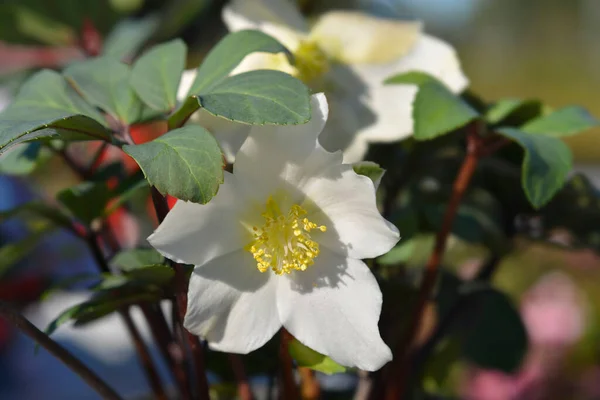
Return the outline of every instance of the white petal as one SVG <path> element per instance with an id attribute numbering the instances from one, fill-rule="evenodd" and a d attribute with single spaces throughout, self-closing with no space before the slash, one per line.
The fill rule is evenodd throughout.
<path id="1" fill-rule="evenodd" d="M 279 189 L 283 189 L 291 183 L 295 184 L 307 170 L 305 165 L 317 164 L 322 167 L 324 163 L 334 163 L 340 160 L 339 155 L 322 152 L 318 157 L 313 154 L 317 148 L 317 138 L 327 120 L 328 110 L 327 102 L 323 94 L 316 94 L 311 97 L 312 119 L 306 124 L 290 126 L 255 126 L 251 129 L 250 134 L 237 155 L 234 167 L 234 172 L 239 182 L 250 188 L 258 199 L 272 194 Z M 309 157 L 319 158 L 318 163 Z"/>
<path id="2" fill-rule="evenodd" d="M 311 30 L 310 38 L 318 42 L 321 47 L 333 58 L 348 64 L 387 63 L 405 55 L 412 48 L 419 36 L 422 28 L 422 23 L 418 21 L 403 21 L 384 18 L 380 18 L 356 11 L 331 11 L 321 15 Z"/>
<path id="3" fill-rule="evenodd" d="M 177 100 L 182 103 L 186 98 L 189 91 L 196 77 L 197 69 L 190 69 L 184 71 L 181 78 L 177 92 Z"/>
<path id="4" fill-rule="evenodd" d="M 335 361 L 346 366 L 355 366 L 361 369 L 373 371 L 378 369 L 393 358 L 390 350 L 381 338 L 377 326 L 381 310 L 382 296 L 376 280 L 366 265 L 360 260 L 346 259 L 324 248 L 313 266 L 302 272 L 295 272 L 278 280 L 277 303 L 280 317 L 284 327 L 301 342 L 311 348 L 330 357 Z"/>
<path id="5" fill-rule="evenodd" d="M 245 354 L 262 346 L 280 329 L 281 325 L 277 311 L 275 275 L 271 273 L 262 273 L 256 268 L 256 264 L 250 253 L 244 250 L 240 250 L 215 259 L 202 266 L 197 266 L 191 276 L 188 292 L 188 307 L 184 322 L 185 328 L 208 341 L 211 348 L 221 351 Z"/>
<path id="6" fill-rule="evenodd" d="M 240 223 L 240 214 L 244 208 L 244 202 L 243 195 L 236 189 L 235 178 L 232 174 L 225 172 L 225 179 L 217 194 L 208 204 L 204 205 L 182 201 L 177 201 L 174 207 L 167 215 L 165 219 L 156 230 L 148 239 L 151 245 L 166 257 L 175 261 L 188 264 L 201 265 L 214 258 L 240 249 L 252 240 L 252 236 Z"/>
<path id="7" fill-rule="evenodd" d="M 399 234 L 397 228 L 382 217 L 376 207 L 375 188 L 372 181 L 367 177 L 356 174 L 350 165 L 343 164 L 331 167 L 309 180 L 301 190 L 306 194 L 308 201 L 303 207 L 309 211 L 308 219 L 318 224 L 324 224 L 327 228 L 327 232 L 314 237 L 317 242 L 344 256 L 359 259 L 373 258 L 386 253 L 399 241 Z"/>

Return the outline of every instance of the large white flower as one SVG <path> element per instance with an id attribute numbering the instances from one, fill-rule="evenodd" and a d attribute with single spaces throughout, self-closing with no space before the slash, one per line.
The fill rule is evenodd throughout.
<path id="1" fill-rule="evenodd" d="M 454 50 L 445 42 L 421 32 L 421 23 L 378 18 L 357 12 L 337 11 L 325 13 L 310 27 L 289 0 L 233 0 L 224 8 L 223 18 L 230 31 L 246 29 L 258 29 L 276 38 L 295 54 L 296 63 L 293 67 L 282 54 L 255 53 L 248 56 L 232 74 L 255 69 L 278 69 L 300 78 L 316 92 L 324 91 L 327 95 L 332 113 L 320 139 L 324 148 L 330 151 L 343 150 L 345 162 L 356 162 L 363 158 L 369 142 L 391 142 L 405 138 L 413 132 L 412 105 L 417 89 L 414 85 L 384 85 L 383 81 L 391 75 L 411 71 L 423 71 L 439 79 L 455 92 L 460 92 L 469 84 L 461 69 Z M 227 158 L 231 161 L 250 128 L 214 117 L 202 111 L 194 118 L 213 132 L 221 144 Z M 181 84 L 180 98 L 184 98 L 196 71 L 187 71 L 188 84 Z"/>
<path id="2" fill-rule="evenodd" d="M 391 352 L 380 336 L 377 325 L 381 310 L 382 296 L 376 280 L 362 259 L 379 256 L 393 247 L 400 238 L 397 229 L 380 215 L 375 204 L 375 188 L 370 179 L 356 174 L 350 165 L 342 164 L 342 154 L 326 152 L 316 140 L 327 120 L 328 107 L 323 93 L 312 97 L 312 120 L 305 125 L 278 127 L 270 126 L 254 127 L 238 153 L 232 174 L 225 171 L 225 179 L 216 196 L 206 205 L 179 201 L 148 240 L 161 254 L 176 261 L 195 265 L 188 290 L 188 310 L 183 324 L 189 331 L 206 339 L 212 348 L 226 352 L 246 353 L 261 347 L 283 326 L 302 343 L 344 365 L 374 371 L 391 359 Z"/>

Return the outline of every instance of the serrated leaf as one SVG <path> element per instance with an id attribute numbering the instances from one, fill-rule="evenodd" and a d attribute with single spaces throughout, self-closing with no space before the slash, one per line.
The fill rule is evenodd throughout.
<path id="1" fill-rule="evenodd" d="M 150 142 L 139 145 L 126 145 L 122 149 L 137 162 L 149 183 L 157 188 L 161 193 L 171 195 L 182 200 L 200 203 L 206 203 L 214 196 L 223 180 L 223 161 L 221 152 L 217 142 L 211 134 L 203 128 L 197 125 L 189 125 L 172 131 Z"/>
<path id="2" fill-rule="evenodd" d="M 578 106 L 569 106 L 560 109 L 549 114 L 530 121 L 520 128 L 523 132 L 532 133 L 536 133 L 556 137 L 561 137 L 573 135 L 597 126 L 600 122 L 588 112 L 585 108 Z"/>
<path id="3" fill-rule="evenodd" d="M 102 109 L 124 123 L 128 125 L 136 121 L 141 114 L 142 104 L 130 84 L 130 68 L 116 59 L 103 57 L 72 64 L 62 73 L 69 79 L 88 102 Z"/>
<path id="4" fill-rule="evenodd" d="M 119 60 L 131 57 L 137 52 L 156 30 L 159 26 L 160 20 L 159 16 L 152 14 L 140 19 L 127 19 L 120 22 L 114 27 L 106 38 L 103 45 L 103 55 L 114 57 Z"/>
<path id="5" fill-rule="evenodd" d="M 272 124 L 277 125 L 293 125 L 307 123 L 311 117 L 309 89 L 302 82 L 283 72 L 271 70 L 256 70 L 226 78 L 219 83 L 200 95 L 189 97 L 182 107 L 173 117 L 174 122 L 169 120 L 170 127 L 181 120 L 182 116 L 189 115 L 201 106 L 213 115 L 218 116 L 234 121 L 256 125 Z"/>
<path id="6" fill-rule="evenodd" d="M 66 140 L 100 140 L 111 141 L 110 131 L 106 127 L 102 116 L 96 110 L 77 95 L 60 74 L 49 70 L 44 70 L 37 73 L 23 85 L 12 104 L 0 114 L 0 154 L 9 147 L 25 141 L 37 139 L 54 137 Z"/>
<path id="7" fill-rule="evenodd" d="M 84 182 L 73 187 L 65 189 L 57 194 L 57 199 L 78 219 L 87 224 L 91 223 L 94 219 L 102 216 L 105 208 L 111 197 L 111 192 L 105 182 Z"/>
<path id="8" fill-rule="evenodd" d="M 434 82 L 427 82 L 420 86 L 413 104 L 414 138 L 418 140 L 428 140 L 447 133 L 464 126 L 475 119 L 479 117 L 478 113 L 459 97 L 453 94 L 450 90 L 440 83 Z"/>
<path id="9" fill-rule="evenodd" d="M 176 97 L 178 86 L 185 66 L 186 50 L 186 46 L 181 39 L 177 39 L 154 47 L 141 56 L 133 65 L 131 83 L 138 96 L 142 99 L 142 101 L 152 108 L 161 111 L 168 111 L 174 109 L 177 104 Z"/>
<path id="10" fill-rule="evenodd" d="M 206 92 L 212 87 L 216 85 L 232 71 L 248 54 L 256 52 L 273 53 L 284 52 L 292 63 L 292 55 L 282 44 L 272 37 L 262 32 L 255 30 L 243 30 L 237 32 L 231 33 L 224 37 L 208 54 L 199 68 L 195 79 L 190 88 L 189 94 L 198 94 Z"/>
<path id="11" fill-rule="evenodd" d="M 570 150 L 560 139 L 535 133 L 528 133 L 512 128 L 500 128 L 496 132 L 516 142 L 525 150 L 522 167 L 522 186 L 526 195 L 533 207 L 539 208 L 547 203 L 564 184 L 568 174 L 572 167 L 572 156 Z"/>
<path id="12" fill-rule="evenodd" d="M 118 253 L 111 261 L 115 265 L 123 271 L 128 271 L 147 266 L 164 264 L 164 257 L 154 249 L 133 249 L 131 250 L 125 250 Z"/>
<path id="13" fill-rule="evenodd" d="M 485 120 L 491 125 L 502 123 L 507 126 L 519 126 L 529 120 L 538 116 L 542 110 L 542 106 L 540 102 L 536 100 L 527 100 L 512 98 L 509 98 L 500 100 L 494 104 L 486 111 Z"/>
<path id="14" fill-rule="evenodd" d="M 375 188 L 379 188 L 378 187 L 385 172 L 385 169 L 381 168 L 378 164 L 370 161 L 363 161 L 352 164 L 355 173 L 365 176 L 369 178 L 373 181 Z"/>
<path id="15" fill-rule="evenodd" d="M 0 157 L 0 174 L 13 175 L 26 175 L 32 172 L 40 165 L 49 159 L 52 155 L 50 151 L 39 143 L 31 143 L 21 144 L 10 149 Z"/>
<path id="16" fill-rule="evenodd" d="M 306 367 L 330 375 L 332 374 L 345 372 L 346 368 L 337 363 L 330 358 L 315 351 L 304 345 L 296 339 L 292 339 L 289 343 L 288 351 L 300 367 Z"/>

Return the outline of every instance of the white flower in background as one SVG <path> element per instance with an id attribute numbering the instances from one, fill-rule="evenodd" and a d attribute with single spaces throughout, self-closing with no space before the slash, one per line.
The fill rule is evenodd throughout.
<path id="1" fill-rule="evenodd" d="M 254 126 L 237 155 L 233 173 L 227 173 L 217 195 L 206 205 L 179 201 L 148 240 L 161 254 L 176 261 L 195 265 L 188 290 L 188 308 L 184 324 L 189 331 L 206 339 L 213 349 L 244 354 L 261 347 L 283 326 L 302 343 L 344 365 L 374 371 L 391 359 L 391 352 L 381 338 L 377 326 L 382 304 L 382 295 L 374 276 L 362 259 L 376 257 L 389 251 L 399 240 L 398 230 L 380 215 L 375 205 L 375 189 L 371 179 L 356 174 L 350 165 L 342 164 L 342 154 L 326 152 L 316 140 L 327 120 L 328 108 L 324 94 L 312 96 L 312 119 L 308 124 L 293 126 Z"/>
<path id="2" fill-rule="evenodd" d="M 393 142 L 407 137 L 413 132 L 412 105 L 417 89 L 414 85 L 384 85 L 382 81 L 395 74 L 411 71 L 421 71 L 432 75 L 444 83 L 454 92 L 460 92 L 469 84 L 461 69 L 454 50 L 445 42 L 421 32 L 421 23 L 378 18 L 358 12 L 334 11 L 322 14 L 311 28 L 292 3 L 286 0 L 233 0 L 223 11 L 224 21 L 230 30 L 257 29 L 273 36 L 293 52 L 296 60 L 295 66 L 290 65 L 283 54 L 254 53 L 245 58 L 232 74 L 258 69 L 275 69 L 287 72 L 301 79 L 315 91 L 326 92 L 332 113 L 319 141 L 329 151 L 344 150 L 344 162 L 356 162 L 363 158 L 369 142 Z M 223 147 L 226 157 L 231 161 L 250 128 L 213 117 L 204 111 L 195 116 L 197 121 L 211 129 Z M 195 75 L 195 71 L 187 71 L 187 83 L 181 85 L 180 98 L 184 97 Z"/>

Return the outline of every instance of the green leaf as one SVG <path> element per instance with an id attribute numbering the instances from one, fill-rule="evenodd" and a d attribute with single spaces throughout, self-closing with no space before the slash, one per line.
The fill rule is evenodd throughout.
<path id="1" fill-rule="evenodd" d="M 383 265 L 395 265 L 405 263 L 411 258 L 417 244 L 415 240 L 410 239 L 401 241 L 393 248 L 387 253 L 377 258 L 377 263 Z"/>
<path id="2" fill-rule="evenodd" d="M 111 193 L 106 182 L 84 182 L 73 187 L 63 190 L 57 194 L 57 198 L 73 215 L 84 223 L 89 224 L 95 219 L 102 216 L 105 208 L 111 197 Z"/>
<path id="3" fill-rule="evenodd" d="M 181 39 L 176 39 L 169 42 L 154 47 L 145 53 L 134 63 L 132 71 L 131 84 L 140 98 L 150 107 L 162 111 L 168 111 L 174 109 L 177 104 L 176 97 L 178 87 L 185 65 L 186 51 L 186 47 L 184 43 Z"/>
<path id="4" fill-rule="evenodd" d="M 184 118 L 200 107 L 215 115 L 234 121 L 256 125 L 270 124 L 279 125 L 293 125 L 307 123 L 310 119 L 311 115 L 309 90 L 302 82 L 283 72 L 271 70 L 257 70 L 229 77 L 221 81 L 200 95 L 189 97 L 182 107 L 173 117 L 173 121 L 169 121 L 171 125 Z"/>
<path id="5" fill-rule="evenodd" d="M 54 230 L 56 226 L 45 221 L 44 223 L 38 224 L 33 232 L 23 239 L 16 241 L 3 244 L 0 248 L 0 278 L 10 271 L 15 264 L 31 254 L 31 253 L 38 245 L 40 240 L 48 233 Z"/>
<path id="6" fill-rule="evenodd" d="M 549 114 L 530 121 L 520 128 L 523 132 L 532 133 L 536 133 L 556 137 L 570 136 L 597 126 L 600 122 L 585 109 L 579 106 L 569 106 L 560 109 Z"/>
<path id="7" fill-rule="evenodd" d="M 418 140 L 428 140 L 447 133 L 464 126 L 475 119 L 479 117 L 478 113 L 459 97 L 455 95 L 443 85 L 436 82 L 428 82 L 421 85 L 413 103 L 414 138 Z"/>
<path id="8" fill-rule="evenodd" d="M 123 271 L 131 271 L 141 267 L 164 264 L 164 257 L 154 249 L 133 249 L 131 250 L 125 250 L 118 253 L 111 261 L 115 265 Z"/>
<path id="9" fill-rule="evenodd" d="M 39 143 L 26 143 L 12 148 L 0 157 L 0 174 L 13 175 L 26 175 L 34 171 L 39 166 L 49 159 L 52 155 L 50 151 Z"/>
<path id="10" fill-rule="evenodd" d="M 328 357 L 319 353 L 300 343 L 297 339 L 293 339 L 289 344 L 288 350 L 290 354 L 296 361 L 299 367 L 306 367 L 330 375 L 332 374 L 345 372 L 346 368 L 340 365 Z"/>
<path id="11" fill-rule="evenodd" d="M 161 20 L 158 15 L 153 14 L 140 19 L 127 19 L 120 22 L 114 27 L 106 38 L 103 45 L 103 55 L 114 57 L 119 60 L 121 60 L 132 57 L 143 45 L 157 29 Z"/>
<path id="12" fill-rule="evenodd" d="M 142 103 L 129 84 L 130 78 L 130 70 L 128 66 L 113 58 L 104 57 L 80 62 L 69 66 L 63 73 L 74 85 L 87 101 L 105 111 L 124 123 L 128 125 L 134 122 L 139 118 L 142 108 Z"/>
<path id="13" fill-rule="evenodd" d="M 24 217 L 31 216 L 40 217 L 49 221 L 60 227 L 71 227 L 71 222 L 70 218 L 59 210 L 45 203 L 37 201 L 32 201 L 6 211 L 0 212 L 0 222 L 13 217 Z"/>
<path id="14" fill-rule="evenodd" d="M 476 303 L 473 311 L 468 314 L 475 319 L 463 324 L 465 329 L 463 347 L 463 356 L 480 367 L 501 370 L 508 373 L 513 372 L 519 367 L 527 350 L 528 343 L 526 330 L 518 311 L 506 295 L 488 287 L 475 289 L 478 291 L 476 298 L 470 300 Z"/>
<path id="15" fill-rule="evenodd" d="M 533 118 L 535 118 L 542 112 L 542 106 L 540 102 L 536 100 L 527 100 L 512 98 L 509 98 L 500 100 L 486 110 L 485 119 L 488 123 L 493 125 L 501 123 L 507 126 L 519 126 Z"/>
<path id="16" fill-rule="evenodd" d="M 280 43 L 272 37 L 262 32 L 255 30 L 243 30 L 237 32 L 231 33 L 226 36 L 210 51 L 199 68 L 195 79 L 191 86 L 189 93 L 194 94 L 204 93 L 217 84 L 224 78 L 249 54 L 254 52 L 275 53 L 284 52 L 290 61 L 293 61 L 291 53 Z"/>
<path id="17" fill-rule="evenodd" d="M 221 152 L 217 142 L 211 134 L 203 128 L 197 125 L 189 125 L 172 131 L 150 142 L 139 145 L 126 145 L 122 149 L 132 157 L 139 165 L 149 183 L 157 188 L 161 193 L 171 195 L 182 200 L 200 203 L 206 203 L 214 196 L 223 180 L 223 161 Z"/>
<path id="18" fill-rule="evenodd" d="M 560 139 L 535 133 L 528 133 L 512 128 L 500 128 L 496 132 L 515 141 L 525 150 L 522 167 L 522 186 L 528 199 L 534 208 L 539 208 L 546 204 L 563 185 L 572 166 L 572 156 L 570 150 Z"/>
<path id="19" fill-rule="evenodd" d="M 354 172 L 360 175 L 366 176 L 372 180 L 376 188 L 378 187 L 385 172 L 385 169 L 381 168 L 378 164 L 370 161 L 362 161 L 353 164 L 353 168 Z"/>
<path id="20" fill-rule="evenodd" d="M 43 138 L 56 137 L 65 140 L 100 140 L 111 141 L 110 131 L 106 127 L 102 116 L 96 110 L 77 95 L 60 74 L 49 70 L 44 70 L 37 73 L 23 85 L 14 102 L 5 111 L 0 114 L 0 154 L 9 147 L 25 141 Z"/>
<path id="21" fill-rule="evenodd" d="M 402 73 L 389 77 L 385 81 L 384 79 L 384 84 L 396 84 L 415 85 L 419 86 L 423 85 L 427 83 L 442 83 L 430 75 L 426 73 L 418 71 L 410 71 L 408 72 Z"/>

